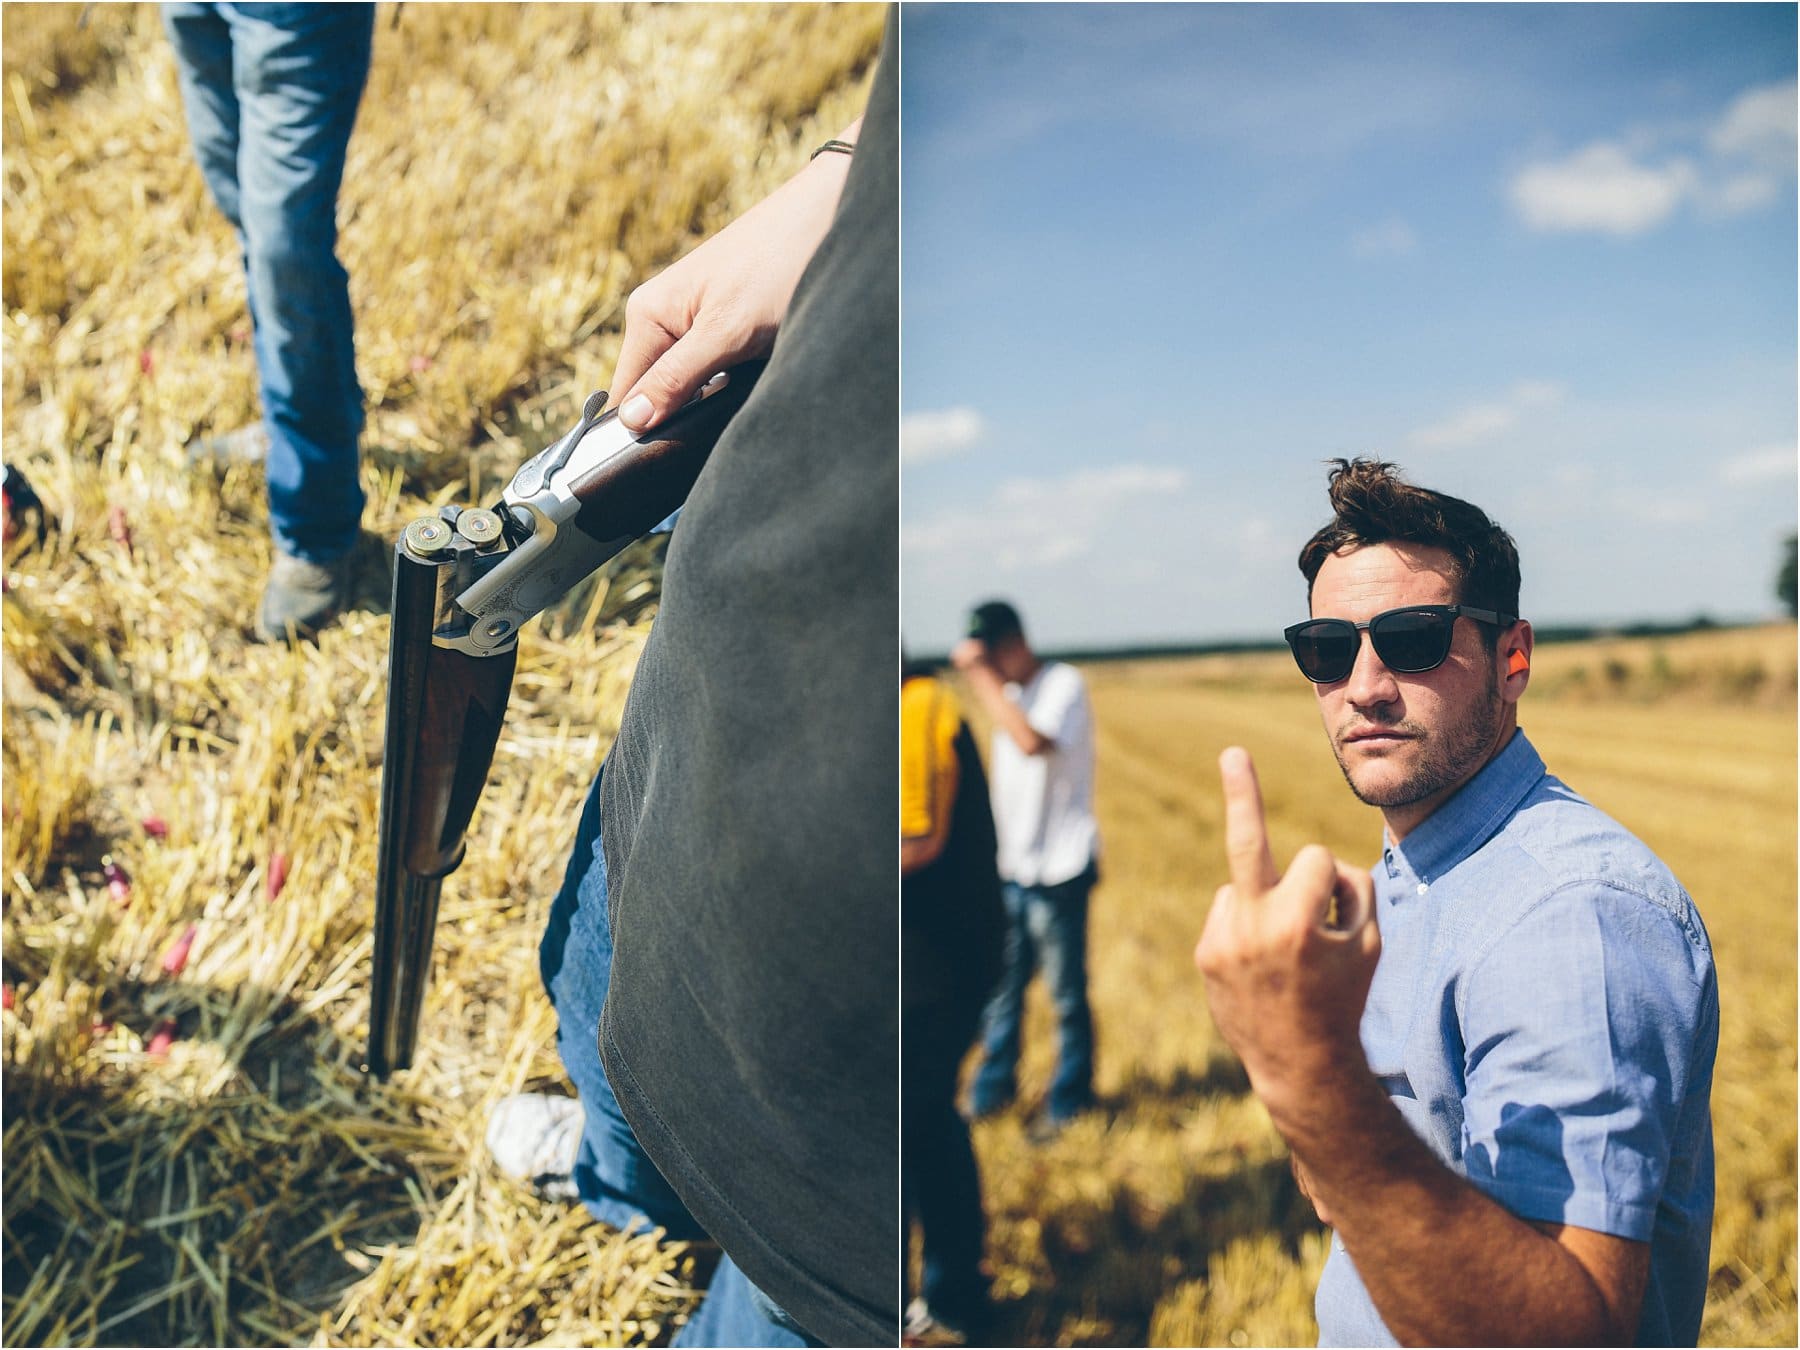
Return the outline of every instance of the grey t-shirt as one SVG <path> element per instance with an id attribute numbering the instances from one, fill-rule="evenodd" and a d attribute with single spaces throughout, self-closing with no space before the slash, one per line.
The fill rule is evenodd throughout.
<path id="1" fill-rule="evenodd" d="M 806 270 L 759 386 L 722 438 L 692 493 L 668 554 L 661 611 L 643 653 L 602 784 L 603 835 L 616 951 L 600 1040 L 607 1075 L 638 1138 L 690 1209 L 755 1284 L 814 1336 L 831 1343 L 895 1344 L 898 1322 L 896 939 L 898 318 L 897 101 L 891 29 L 835 222 Z"/>

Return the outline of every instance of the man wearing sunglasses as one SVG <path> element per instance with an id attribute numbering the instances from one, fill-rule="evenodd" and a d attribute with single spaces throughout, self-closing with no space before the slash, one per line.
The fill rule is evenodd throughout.
<path id="1" fill-rule="evenodd" d="M 1286 630 L 1297 665 L 1314 685 L 1326 732 L 1351 791 L 1384 814 L 1383 857 L 1368 874 L 1311 845 L 1279 874 L 1270 855 L 1255 769 L 1241 748 L 1221 755 L 1231 882 L 1219 891 L 1196 953 L 1214 1018 L 1289 1145 L 1297 1176 L 1335 1237 L 1315 1301 L 1323 1344 L 1695 1344 L 1706 1287 L 1713 1188 L 1709 1093 L 1718 1032 L 1717 992 L 1707 934 L 1681 885 L 1642 843 L 1550 775 L 1517 722 L 1533 648 L 1530 625 L 1518 618 L 1518 556 L 1511 538 L 1474 505 L 1408 484 L 1386 463 L 1338 461 L 1329 481 L 1334 517 L 1301 551 L 1312 617 Z"/>

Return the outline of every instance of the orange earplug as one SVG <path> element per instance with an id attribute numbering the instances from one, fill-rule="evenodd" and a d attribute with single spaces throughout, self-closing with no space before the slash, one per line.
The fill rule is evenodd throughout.
<path id="1" fill-rule="evenodd" d="M 1509 659 L 1508 676 L 1525 673 L 1529 668 L 1529 661 L 1525 653 L 1521 650 L 1514 650 Z"/>

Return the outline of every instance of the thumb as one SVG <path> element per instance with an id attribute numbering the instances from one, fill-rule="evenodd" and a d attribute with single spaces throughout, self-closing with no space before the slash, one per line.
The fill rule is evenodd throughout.
<path id="1" fill-rule="evenodd" d="M 1337 875 L 1336 882 L 1337 914 L 1333 930 L 1349 936 L 1358 936 L 1364 926 L 1378 929 L 1377 910 L 1373 880 L 1365 869 L 1357 868 L 1339 860 L 1335 863 Z"/>
<path id="2" fill-rule="evenodd" d="M 1324 845 L 1310 844 L 1299 851 L 1271 895 L 1278 908 L 1293 915 L 1296 921 L 1319 927 L 1326 923 L 1338 885 L 1338 866 L 1334 856 Z"/>
<path id="3" fill-rule="evenodd" d="M 620 404 L 619 419 L 631 430 L 641 432 L 653 427 L 689 400 L 710 377 L 732 363 L 736 353 L 722 350 L 718 336 L 697 324 L 664 351 L 648 368 L 625 395 Z"/>
<path id="4" fill-rule="evenodd" d="M 1213 902 L 1203 923 L 1202 932 L 1194 951 L 1194 963 L 1204 976 L 1215 973 L 1218 963 L 1218 949 L 1226 940 L 1224 935 L 1231 922 L 1231 911 L 1236 902 L 1233 887 L 1228 883 L 1216 889 Z"/>

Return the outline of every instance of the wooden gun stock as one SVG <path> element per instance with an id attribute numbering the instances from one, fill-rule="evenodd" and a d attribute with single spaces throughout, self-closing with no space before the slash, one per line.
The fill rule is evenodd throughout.
<path id="1" fill-rule="evenodd" d="M 429 968 L 442 882 L 462 862 L 467 832 L 495 754 L 516 664 L 518 627 L 683 503 L 726 425 L 754 388 L 763 362 L 735 367 L 724 387 L 678 411 L 637 440 L 608 414 L 577 429 L 600 428 L 608 452 L 589 467 L 583 459 L 545 473 L 533 460 L 495 510 L 456 510 L 412 522 L 395 547 L 387 715 L 380 810 L 368 1068 L 379 1079 L 411 1066 Z"/>

